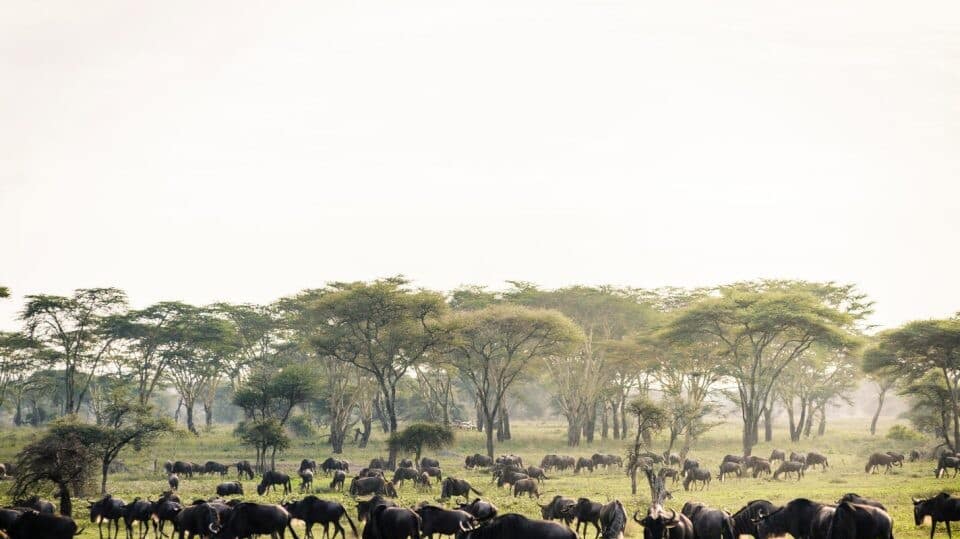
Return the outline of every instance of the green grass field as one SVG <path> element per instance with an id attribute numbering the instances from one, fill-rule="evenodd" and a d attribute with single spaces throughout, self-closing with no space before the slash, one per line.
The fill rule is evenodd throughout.
<path id="1" fill-rule="evenodd" d="M 772 447 L 800 451 L 816 450 L 827 454 L 831 465 L 826 472 L 810 469 L 802 481 L 743 478 L 720 483 L 716 479 L 704 491 L 684 492 L 680 484 L 672 485 L 673 499 L 667 506 L 679 509 L 686 500 L 696 500 L 734 512 L 750 499 L 765 498 L 779 504 L 800 496 L 827 503 L 850 491 L 881 500 L 892 511 L 897 538 L 926 537 L 930 528 L 914 526 L 910 497 L 929 496 L 941 491 L 955 492 L 960 484 L 960 478 L 934 479 L 932 461 L 909 463 L 889 474 L 864 474 L 865 458 L 874 451 L 908 451 L 920 443 L 895 442 L 882 436 L 870 437 L 864 421 L 834 421 L 825 437 L 807 439 L 796 445 L 784 441 L 785 432 L 775 432 L 775 443 L 758 445 L 754 454 L 768 456 Z M 225 427 L 199 437 L 168 437 L 152 448 L 121 455 L 131 472 L 110 476 L 109 491 L 130 502 L 135 496 L 155 498 L 166 486 L 165 474 L 153 472 L 153 460 L 170 460 L 234 462 L 239 459 L 251 459 L 251 452 L 236 441 Z M 583 496 L 604 502 L 618 497 L 630 511 L 646 507 L 649 501 L 648 489 L 642 477 L 637 497 L 630 494 L 630 480 L 621 470 L 574 475 L 571 471 L 552 476 L 541 488 L 543 504 L 556 494 L 577 497 Z M 514 453 L 522 456 L 526 464 L 538 465 L 543 455 L 552 453 L 588 456 L 595 452 L 624 454 L 626 442 L 607 440 L 571 449 L 564 446 L 564 425 L 541 423 L 519 423 L 513 427 L 514 440 L 497 446 L 497 453 Z M 445 475 L 467 479 L 503 512 L 516 512 L 539 518 L 537 499 L 514 498 L 490 482 L 489 475 L 463 469 L 463 456 L 483 451 L 484 440 L 481 433 L 458 431 L 455 447 L 432 455 L 440 459 Z M 728 453 L 740 454 L 738 426 L 730 424 L 716 428 L 698 442 L 688 455 L 709 466 L 715 477 L 721 457 Z M 277 466 L 295 478 L 295 496 L 299 485 L 295 470 L 301 458 L 325 459 L 331 453 L 323 441 L 297 439 Z M 181 478 L 180 495 L 185 500 L 212 496 L 220 477 Z M 350 461 L 354 472 L 374 457 L 386 454 L 381 435 L 364 450 L 348 445 L 343 456 Z M 9 461 L 32 432 L 28 429 L 6 429 L 0 433 L 0 461 Z M 341 501 L 355 517 L 355 501 L 349 496 L 327 491 L 329 480 L 319 473 L 315 483 L 317 496 Z M 432 495 L 419 492 L 409 483 L 399 490 L 401 504 L 410 505 L 425 499 L 436 502 L 440 490 L 435 485 Z M 89 523 L 83 502 L 75 502 L 75 517 L 86 529 L 81 538 L 98 538 L 96 526 Z M 258 480 L 243 481 L 247 499 L 277 502 L 283 497 L 280 493 L 257 497 L 255 487 Z M 641 528 L 632 521 L 627 530 L 627 537 L 641 537 Z M 0 503 L 9 503 L 6 484 L 0 487 Z"/>

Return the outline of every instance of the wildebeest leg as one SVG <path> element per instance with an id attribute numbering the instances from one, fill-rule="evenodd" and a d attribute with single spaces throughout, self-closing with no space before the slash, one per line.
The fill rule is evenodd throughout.
<path id="1" fill-rule="evenodd" d="M 949 520 L 946 520 L 945 523 L 947 530 L 949 539 L 952 539 L 952 534 Z"/>
<path id="2" fill-rule="evenodd" d="M 936 524 L 937 521 L 935 519 L 931 518 L 931 526 L 930 539 L 933 539 L 935 530 Z"/>
<path id="3" fill-rule="evenodd" d="M 592 522 L 593 526 L 595 527 L 596 531 L 595 539 L 599 539 L 600 535 L 600 528 L 598 523 L 596 522 Z"/>

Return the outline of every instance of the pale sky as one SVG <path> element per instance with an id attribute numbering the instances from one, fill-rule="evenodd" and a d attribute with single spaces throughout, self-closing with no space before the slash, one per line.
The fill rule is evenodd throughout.
<path id="1" fill-rule="evenodd" d="M 0 284 L 10 286 L 15 297 L 0 302 L 0 327 L 14 328 L 24 293 L 68 293 L 76 287 L 117 286 L 127 290 L 137 307 L 159 300 L 263 302 L 329 281 L 405 274 L 424 286 L 446 289 L 465 283 L 498 285 L 511 278 L 553 286 L 606 283 L 644 287 L 705 285 L 766 276 L 855 282 L 877 302 L 876 323 L 889 326 L 917 318 L 947 316 L 960 309 L 960 2 L 950 1 L 661 2 L 568 0 L 309 2 L 8 0 L 0 4 Z"/>

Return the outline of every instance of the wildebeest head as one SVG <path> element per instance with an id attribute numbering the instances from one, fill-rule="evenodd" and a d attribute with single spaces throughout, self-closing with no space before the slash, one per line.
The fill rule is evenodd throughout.
<path id="1" fill-rule="evenodd" d="M 671 528 L 678 526 L 681 522 L 680 517 L 675 511 L 671 510 L 668 517 L 660 507 L 651 507 L 648 511 L 647 515 L 642 519 L 638 519 L 639 510 L 633 514 L 633 520 L 644 527 L 644 537 L 647 539 L 668 539 Z"/>

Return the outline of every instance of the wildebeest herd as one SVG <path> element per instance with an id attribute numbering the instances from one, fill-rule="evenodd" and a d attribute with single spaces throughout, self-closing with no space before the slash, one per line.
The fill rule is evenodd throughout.
<path id="1" fill-rule="evenodd" d="M 616 499 L 603 502 L 557 494 L 540 504 L 542 484 L 559 472 L 590 473 L 603 469 L 624 470 L 623 457 L 598 453 L 588 457 L 547 454 L 538 466 L 526 465 L 518 455 L 503 455 L 495 459 L 478 454 L 465 457 L 464 468 L 489 472 L 491 484 L 508 488 L 514 497 L 538 498 L 542 521 L 515 514 L 502 514 L 470 481 L 445 474 L 438 460 L 424 456 L 418 463 L 405 458 L 394 466 L 379 457 L 347 479 L 351 463 L 331 457 L 320 463 L 306 458 L 299 465 L 300 492 L 308 495 L 298 500 L 285 500 L 293 491 L 291 476 L 275 470 L 263 471 L 256 489 L 259 495 L 280 489 L 285 499 L 279 504 L 268 504 L 227 497 L 245 496 L 242 480 L 257 477 L 251 462 L 241 460 L 229 465 L 209 461 L 201 465 L 180 460 L 164 463 L 169 488 L 155 500 L 136 498 L 129 502 L 110 495 L 88 503 L 90 522 L 98 527 L 99 537 L 118 538 L 122 526 L 128 539 L 158 537 L 237 539 L 266 535 L 276 538 L 298 537 L 292 522 L 302 521 L 309 539 L 316 524 L 323 526 L 323 538 L 346 538 L 345 520 L 353 535 L 365 539 L 415 539 L 445 535 L 463 539 L 573 539 L 584 537 L 611 539 L 622 536 L 629 520 L 623 504 Z M 732 539 L 746 534 L 759 539 L 787 535 L 808 539 L 893 539 L 893 522 L 882 502 L 847 493 L 829 504 L 798 497 L 779 507 L 767 500 L 751 500 L 733 514 L 690 500 L 677 510 L 664 507 L 671 496 L 664 485 L 681 482 L 684 490 L 708 489 L 714 476 L 712 471 L 687 455 L 643 453 L 632 461 L 646 474 L 651 487 L 651 505 L 633 512 L 632 520 L 642 527 L 645 539 Z M 55 514 L 55 505 L 35 496 L 0 510 L 0 539 L 67 539 L 84 531 L 71 518 Z M 799 481 L 810 468 L 829 469 L 828 457 L 818 452 L 797 453 L 774 450 L 769 457 L 726 455 L 718 465 L 716 479 L 770 476 L 774 480 L 792 475 Z M 933 538 L 937 524 L 960 520 L 960 499 L 943 493 L 927 499 L 913 499 L 915 522 L 918 526 L 929 516 Z M 235 468 L 238 480 L 226 480 L 216 485 L 214 497 L 183 502 L 177 494 L 180 479 L 206 474 L 224 477 Z M 347 490 L 357 501 L 357 521 L 363 523 L 362 532 L 343 504 L 313 496 L 315 476 L 321 474 L 331 477 L 330 490 Z M 453 508 L 424 503 L 402 508 L 393 499 L 407 482 L 423 493 L 439 485 L 439 501 L 455 500 Z M 888 472 L 908 459 L 904 454 L 890 452 L 870 454 L 865 467 L 865 473 Z M 947 452 L 937 455 L 936 478 L 952 467 L 956 476 L 960 465 L 960 455 Z M 918 450 L 909 454 L 910 462 L 923 458 Z"/>

